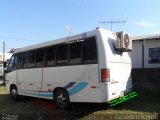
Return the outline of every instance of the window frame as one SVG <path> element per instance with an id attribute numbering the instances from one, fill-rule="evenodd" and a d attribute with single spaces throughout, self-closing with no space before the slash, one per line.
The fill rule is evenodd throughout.
<path id="1" fill-rule="evenodd" d="M 68 45 L 69 47 L 68 43 L 64 43 L 66 42 L 59 44 L 56 45 L 56 60 L 55 58 L 56 62 L 56 66 L 65 66 L 69 65 L 69 49 Z M 58 49 L 59 46 L 63 45 L 63 44 L 67 46 L 66 58 L 66 62 L 61 63 L 57 63 L 57 59 Z"/>
<path id="2" fill-rule="evenodd" d="M 56 66 L 56 54 L 57 46 L 55 45 L 51 45 L 53 46 L 47 46 L 45 49 L 45 62 L 44 67 L 51 67 Z M 54 47 L 54 64 L 48 65 L 47 64 L 47 49 L 50 48 L 51 48 Z"/>
<path id="3" fill-rule="evenodd" d="M 23 59 L 23 53 L 17 53 L 17 58 L 18 64 L 17 65 L 17 69 L 22 69 Z M 19 62 L 19 59 L 18 59 L 21 55 L 21 61 L 22 59 L 21 64 L 20 66 Z"/>
<path id="4" fill-rule="evenodd" d="M 16 64 L 16 60 L 18 56 L 16 55 L 18 54 L 13 54 L 10 59 L 9 63 L 7 67 L 7 72 L 11 72 L 17 70 L 17 65 L 18 61 Z M 9 66 L 11 63 L 11 61 L 14 56 L 14 65 L 11 69 Z M 14 67 L 14 68 L 13 69 L 13 67 Z"/>
<path id="5" fill-rule="evenodd" d="M 46 53 L 44 52 L 46 52 L 46 48 L 42 47 L 44 48 L 39 48 L 34 50 L 36 51 L 35 58 L 35 67 L 33 68 L 41 68 L 45 66 L 44 64 L 45 62 L 46 57 Z M 41 66 L 37 66 L 37 54 L 38 50 L 42 50 L 43 52 L 43 56 L 42 65 Z"/>
<path id="6" fill-rule="evenodd" d="M 18 61 L 17 68 L 18 69 L 27 69 L 34 68 L 51 67 L 66 66 L 79 65 L 94 64 L 98 64 L 98 49 L 96 36 L 92 36 L 88 37 L 82 39 L 79 39 L 71 41 L 70 41 L 71 43 L 68 42 L 68 43 L 65 42 L 53 45 L 43 47 L 30 50 L 17 53 L 16 52 L 17 58 L 20 56 L 22 57 L 22 62 L 20 66 L 19 67 L 19 63 Z M 91 61 L 87 62 L 89 61 L 84 61 L 84 43 L 87 39 L 91 39 L 89 38 L 94 38 L 96 47 L 95 50 L 96 48 L 96 60 Z M 71 54 L 70 43 L 71 45 L 73 41 L 74 42 L 77 43 L 75 42 L 79 41 L 80 40 L 81 44 L 81 59 L 79 63 L 70 63 L 70 52 Z M 65 58 L 66 62 L 64 63 L 57 63 L 57 48 L 62 45 L 63 45 L 63 44 L 67 46 L 66 59 Z M 47 65 L 47 49 L 51 48 L 54 47 L 54 64 L 52 65 Z M 35 65 L 33 67 L 29 67 L 28 64 L 28 56 L 29 58 L 28 53 L 31 51 L 35 51 Z M 37 63 L 37 51 L 42 49 L 44 51 L 43 58 L 43 65 L 41 66 L 37 66 L 36 61 Z M 26 54 L 26 66 L 25 68 L 23 64 L 24 62 L 24 57 Z"/>
<path id="7" fill-rule="evenodd" d="M 28 69 L 29 68 L 36 68 L 36 55 L 37 51 L 35 50 L 29 50 L 31 51 L 27 51 L 27 64 L 26 68 Z M 34 59 L 34 66 L 29 66 L 29 52 L 35 52 Z"/>
<path id="8" fill-rule="evenodd" d="M 78 65 L 82 64 L 82 61 L 83 57 L 82 59 L 83 55 L 83 45 L 84 39 L 82 40 L 81 38 L 80 42 L 78 41 L 79 42 L 69 43 L 68 46 L 68 50 L 69 54 L 68 52 L 69 65 Z M 80 62 L 78 63 L 70 63 L 70 59 L 71 49 L 70 45 L 75 43 L 80 43 L 81 44 L 80 49 Z"/>
<path id="9" fill-rule="evenodd" d="M 148 53 L 148 63 L 151 64 L 160 64 L 160 47 L 156 47 L 154 48 L 149 48 Z M 151 50 L 153 49 L 159 49 L 159 57 L 158 55 L 159 58 L 157 60 L 159 59 L 159 61 L 155 62 L 157 61 L 151 61 L 155 59 L 152 59 L 152 51 Z"/>
<path id="10" fill-rule="evenodd" d="M 96 36 L 92 36 L 85 38 L 82 44 L 83 44 L 82 47 L 82 64 L 94 64 L 98 63 L 98 49 Z M 96 47 L 95 50 L 96 48 L 96 60 L 84 60 L 84 43 L 87 39 L 91 39 L 89 38 L 94 38 Z"/>

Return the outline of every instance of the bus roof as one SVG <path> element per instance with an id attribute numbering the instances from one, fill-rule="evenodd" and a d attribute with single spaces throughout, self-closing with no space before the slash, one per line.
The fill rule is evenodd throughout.
<path id="1" fill-rule="evenodd" d="M 92 36 L 96 34 L 96 32 L 95 34 L 96 30 L 92 30 L 94 31 L 91 31 L 83 33 L 70 36 L 62 38 L 49 41 L 44 42 L 37 44 L 21 48 L 17 48 L 14 52 L 15 53 L 27 51 L 34 49 L 43 48 L 44 47 L 53 45 L 63 43 L 69 41 L 78 39 L 82 39 L 86 37 Z"/>
<path id="2" fill-rule="evenodd" d="M 82 39 L 88 37 L 95 36 L 96 34 L 97 29 L 99 31 L 103 30 L 101 31 L 105 31 L 109 33 L 110 33 L 112 32 L 102 29 L 98 29 L 100 28 L 90 31 L 79 34 L 74 35 L 62 38 L 49 41 L 44 42 L 37 44 L 21 48 L 17 48 L 14 52 L 15 53 L 27 51 L 35 49 L 42 48 L 48 46 L 54 45 L 66 42 L 66 43 L 73 40 Z"/>

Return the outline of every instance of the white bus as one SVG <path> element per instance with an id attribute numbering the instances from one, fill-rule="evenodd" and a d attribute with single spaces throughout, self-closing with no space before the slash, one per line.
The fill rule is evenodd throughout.
<path id="1" fill-rule="evenodd" d="M 117 33 L 113 33 L 109 31 L 102 29 L 97 28 L 95 30 L 76 35 L 71 36 L 30 46 L 22 48 L 16 50 L 11 58 L 8 66 L 6 72 L 6 83 L 7 89 L 13 99 L 18 99 L 19 95 L 25 96 L 29 96 L 42 98 L 54 100 L 58 107 L 62 109 L 67 108 L 70 104 L 70 102 L 81 102 L 104 103 L 110 101 L 114 99 L 122 96 L 128 92 L 132 90 L 132 81 L 130 76 L 131 72 L 131 60 L 130 56 L 131 46 L 131 42 L 130 37 L 122 32 Z"/>

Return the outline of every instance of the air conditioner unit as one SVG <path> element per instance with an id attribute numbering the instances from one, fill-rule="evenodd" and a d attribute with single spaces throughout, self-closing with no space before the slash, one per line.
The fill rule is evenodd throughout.
<path id="1" fill-rule="evenodd" d="M 123 52 L 127 52 L 132 50 L 132 40 L 130 36 L 126 33 L 122 32 L 116 32 L 116 49 Z"/>

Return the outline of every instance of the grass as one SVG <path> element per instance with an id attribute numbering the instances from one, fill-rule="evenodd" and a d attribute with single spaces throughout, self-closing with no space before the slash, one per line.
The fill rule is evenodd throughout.
<path id="1" fill-rule="evenodd" d="M 0 94 L 7 94 L 7 91 L 5 86 L 0 86 Z"/>
<path id="2" fill-rule="evenodd" d="M 119 115 L 139 115 L 137 116 L 143 115 L 147 115 L 145 114 L 149 115 L 153 115 L 151 113 L 145 112 L 140 112 L 129 110 L 121 110 L 109 109 L 107 110 L 97 111 L 89 115 L 82 118 L 80 119 L 83 120 L 98 120 L 96 119 L 101 120 L 108 120 L 106 119 L 112 120 L 117 119 L 115 118 Z"/>
<path id="3" fill-rule="evenodd" d="M 151 93 L 139 93 L 139 96 L 130 100 L 115 106 L 106 108 L 107 109 L 102 110 L 98 110 L 80 119 L 83 120 L 93 120 L 100 119 L 98 120 L 109 119 L 115 119 L 117 115 L 134 115 L 140 117 L 145 117 L 147 115 L 151 115 L 147 117 L 152 117 L 154 118 L 152 119 L 157 119 L 156 116 L 152 116 L 160 114 L 160 95 Z M 149 119 L 151 118 L 147 118 Z"/>

